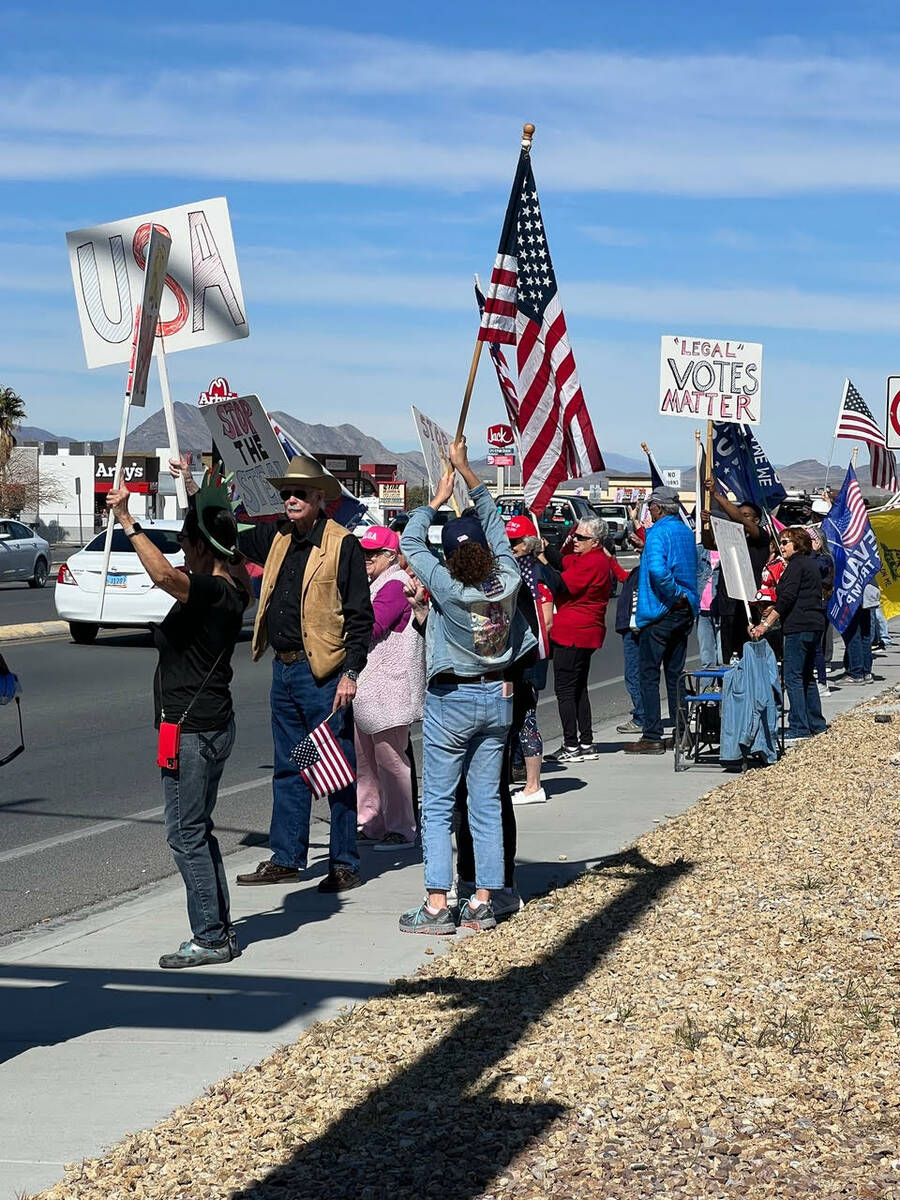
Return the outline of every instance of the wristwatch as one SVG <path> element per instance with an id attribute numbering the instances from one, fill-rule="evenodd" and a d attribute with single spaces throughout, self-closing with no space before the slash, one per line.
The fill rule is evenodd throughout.
<path id="1" fill-rule="evenodd" d="M 128 530 L 123 530 L 129 539 L 140 533 L 143 533 L 143 528 L 139 523 L 135 522 Z"/>
<path id="2" fill-rule="evenodd" d="M 354 669 L 345 669 L 343 672 L 343 676 L 352 682 L 357 683 L 359 676 L 359 671 Z"/>

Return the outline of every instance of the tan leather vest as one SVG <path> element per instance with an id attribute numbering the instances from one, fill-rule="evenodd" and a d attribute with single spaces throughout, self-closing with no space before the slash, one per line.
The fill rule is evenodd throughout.
<path id="1" fill-rule="evenodd" d="M 339 667 L 345 658 L 343 610 L 337 579 L 341 541 L 353 534 L 329 518 L 324 527 L 321 547 L 312 546 L 302 580 L 300 602 L 300 619 L 305 651 L 315 679 L 323 679 Z M 262 656 L 268 644 L 267 611 L 276 582 L 291 542 L 291 532 L 277 534 L 266 559 L 252 642 L 252 657 L 255 662 Z"/>

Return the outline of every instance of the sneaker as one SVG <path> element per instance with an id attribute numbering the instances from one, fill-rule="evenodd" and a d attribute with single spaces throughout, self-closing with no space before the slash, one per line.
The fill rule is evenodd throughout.
<path id="1" fill-rule="evenodd" d="M 364 844 L 373 844 L 379 841 L 379 839 L 372 837 L 366 833 L 363 826 L 357 826 L 356 834 L 357 842 L 360 842 Z"/>
<path id="2" fill-rule="evenodd" d="M 860 686 L 865 685 L 868 681 L 865 675 L 858 677 L 848 675 L 841 678 L 840 681 L 842 685 L 847 685 Z"/>
<path id="3" fill-rule="evenodd" d="M 320 882 L 317 886 L 318 893 L 338 893 L 354 889 L 362 885 L 362 880 L 359 874 L 344 866 L 339 866 L 329 870 L 328 874 Z"/>
<path id="4" fill-rule="evenodd" d="M 542 804 L 547 802 L 547 798 L 545 790 L 542 786 L 537 791 L 529 793 L 522 791 L 518 791 L 512 795 L 512 803 L 515 807 L 536 804 Z"/>
<path id="5" fill-rule="evenodd" d="M 493 892 L 491 898 L 491 905 L 495 918 L 507 917 L 521 911 L 524 906 L 524 902 L 515 888 L 504 890 Z"/>
<path id="6" fill-rule="evenodd" d="M 234 957 L 229 939 L 223 946 L 211 948 L 202 946 L 192 940 L 188 940 L 182 943 L 178 950 L 173 953 L 162 955 L 159 960 L 159 966 L 163 969 L 180 969 L 229 962 Z"/>
<path id="7" fill-rule="evenodd" d="M 883 647 L 872 647 L 872 653 L 873 657 L 887 657 L 887 650 Z"/>
<path id="8" fill-rule="evenodd" d="M 820 696 L 828 696 L 831 694 L 831 690 L 826 682 L 825 684 L 820 683 L 817 685 Z"/>
<path id="9" fill-rule="evenodd" d="M 417 908 L 403 914 L 399 919 L 398 925 L 401 932 L 441 936 L 452 935 L 456 933 L 456 924 L 449 908 L 443 908 L 432 913 L 424 903 Z"/>
<path id="10" fill-rule="evenodd" d="M 653 741 L 642 737 L 636 742 L 624 745 L 623 749 L 626 754 L 645 754 L 649 755 L 664 754 L 666 751 L 666 744 L 662 741 Z"/>
<path id="11" fill-rule="evenodd" d="M 382 841 L 376 843 L 373 847 L 374 852 L 394 852 L 415 849 L 416 844 L 414 839 L 407 840 L 402 834 L 396 832 L 387 834 Z"/>
<path id="12" fill-rule="evenodd" d="M 580 746 L 580 752 L 583 760 L 595 760 L 599 759 L 600 755 L 595 749 L 593 742 L 587 744 L 583 743 Z"/>
<path id="13" fill-rule="evenodd" d="M 571 747 L 563 745 L 556 751 L 546 756 L 546 761 L 552 763 L 558 763 L 564 765 L 571 763 L 577 763 L 583 761 L 583 756 L 580 746 Z"/>
<path id="14" fill-rule="evenodd" d="M 459 916 L 459 927 L 477 930 L 483 930 L 495 928 L 497 923 L 493 907 L 491 901 L 479 902 L 469 897 L 461 906 Z"/>
<path id="15" fill-rule="evenodd" d="M 642 734 L 642 726 L 632 719 L 616 726 L 616 731 L 623 734 L 635 733 Z"/>
<path id="16" fill-rule="evenodd" d="M 270 860 L 259 863 L 255 871 L 237 876 L 236 883 L 243 886 L 254 885 L 277 884 L 296 881 L 300 879 L 300 871 L 296 868 L 282 866 Z"/>

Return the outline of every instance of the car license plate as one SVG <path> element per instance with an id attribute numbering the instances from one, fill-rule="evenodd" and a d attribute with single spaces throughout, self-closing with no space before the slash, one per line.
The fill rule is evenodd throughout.
<path id="1" fill-rule="evenodd" d="M 125 588 L 127 584 L 126 576 L 121 574 L 115 574 L 107 573 L 107 586 L 110 587 Z"/>

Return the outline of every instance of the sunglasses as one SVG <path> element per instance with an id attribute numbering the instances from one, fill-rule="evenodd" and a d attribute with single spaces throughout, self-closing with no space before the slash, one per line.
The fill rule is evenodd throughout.
<path id="1" fill-rule="evenodd" d="M 284 489 L 280 490 L 280 498 L 285 502 L 292 498 L 302 501 L 306 501 L 308 493 L 306 489 L 299 488 L 295 489 Z"/>
<path id="2" fill-rule="evenodd" d="M 573 536 L 575 540 L 584 541 L 590 541 L 595 540 L 589 535 L 583 535 L 576 533 Z"/>

